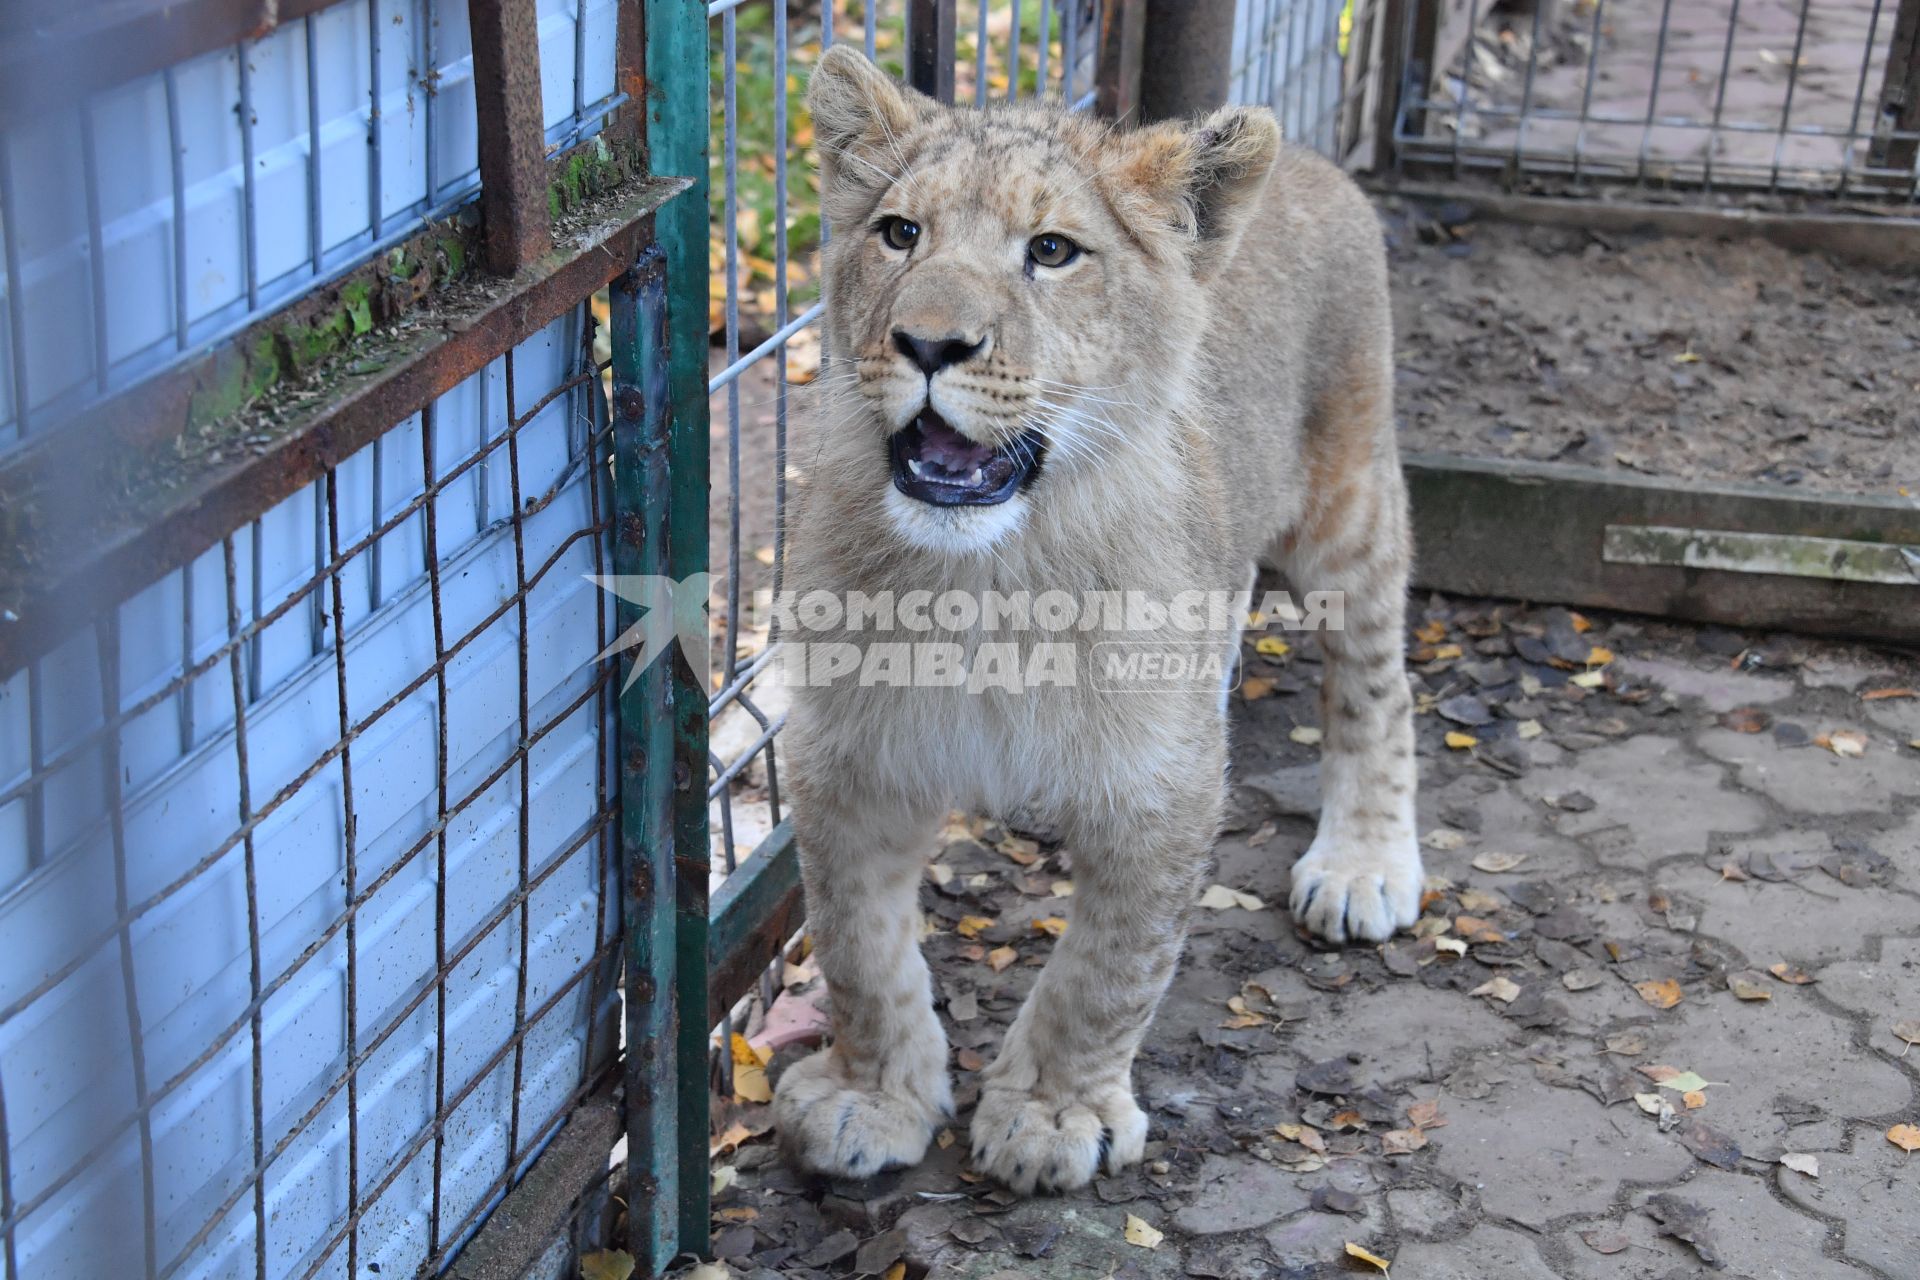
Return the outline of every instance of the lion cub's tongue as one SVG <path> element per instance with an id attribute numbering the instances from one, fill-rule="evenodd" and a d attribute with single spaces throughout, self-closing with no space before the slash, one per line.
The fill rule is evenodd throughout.
<path id="1" fill-rule="evenodd" d="M 966 476 L 976 469 L 985 467 L 994 457 L 995 450 L 970 439 L 931 413 L 924 413 L 915 421 L 921 437 L 918 458 L 925 465 L 931 465 L 953 476 Z"/>

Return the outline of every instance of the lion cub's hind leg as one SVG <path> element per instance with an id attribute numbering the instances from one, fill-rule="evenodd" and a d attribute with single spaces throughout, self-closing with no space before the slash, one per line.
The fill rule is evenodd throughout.
<path id="1" fill-rule="evenodd" d="M 1343 472 L 1326 466 L 1317 501 L 1282 553 L 1282 567 L 1298 590 L 1340 592 L 1344 599 L 1343 623 L 1318 634 L 1323 651 L 1321 813 L 1316 838 L 1292 870 L 1291 910 L 1309 930 L 1330 942 L 1380 941 L 1417 921 L 1423 882 L 1414 811 L 1416 776 L 1410 690 L 1404 669 L 1403 623 L 1410 558 L 1410 536 L 1406 494 L 1383 393 L 1358 395 L 1350 404 L 1351 419 L 1331 424 L 1352 435 L 1329 450 L 1350 460 Z"/>

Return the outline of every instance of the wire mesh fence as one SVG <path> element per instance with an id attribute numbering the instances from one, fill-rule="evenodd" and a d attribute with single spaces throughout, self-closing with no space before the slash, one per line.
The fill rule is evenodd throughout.
<path id="1" fill-rule="evenodd" d="M 6 704 L 11 738 L 29 749 L 0 805 L 26 853 L 0 904 L 12 942 L 0 1020 L 8 1163 L 0 1168 L 0 1225 L 13 1275 L 362 1274 L 361 1267 L 438 1269 L 576 1102 L 599 1085 L 616 1059 L 612 802 L 604 735 L 610 675 L 592 660 L 609 631 L 606 600 L 585 578 L 603 571 L 610 510 L 596 456 L 607 431 L 589 313 L 578 308 L 296 495 L 14 677 Z"/>
<path id="2" fill-rule="evenodd" d="M 1808 194 L 1912 203 L 1920 194 L 1914 155 L 1919 136 L 1920 5 L 1889 0 L 1709 0 L 1684 5 L 1668 0 L 1530 0 L 1529 4 L 1471 1 L 1437 6 L 1440 17 L 1427 19 L 1434 70 L 1413 63 L 1394 141 L 1403 160 L 1441 164 L 1457 175 L 1474 171 L 1722 191 Z M 1414 33 L 1417 5 L 1406 8 L 1407 44 L 1418 49 Z"/>
<path id="3" fill-rule="evenodd" d="M 273 308 L 349 270 L 466 203 L 479 187 L 479 133 L 467 5 L 459 0 L 344 0 L 283 23 L 261 38 L 242 40 L 0 127 L 0 237 L 5 266 L 0 323 L 0 451 L 72 418 L 100 396 L 139 381 Z M 540 0 L 541 111 L 549 146 L 566 146 L 591 133 L 624 101 L 615 84 L 615 0 Z"/>

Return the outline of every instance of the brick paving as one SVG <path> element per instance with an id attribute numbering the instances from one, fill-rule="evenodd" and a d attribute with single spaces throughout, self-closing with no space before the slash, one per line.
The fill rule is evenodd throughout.
<path id="1" fill-rule="evenodd" d="M 759 1136 L 722 1162 L 737 1170 L 715 1203 L 728 1272 L 761 1280 L 897 1272 L 910 1277 L 1328 1277 L 1370 1272 L 1348 1243 L 1388 1260 L 1398 1280 L 1906 1279 L 1920 1273 L 1920 1167 L 1885 1134 L 1920 1117 L 1920 1052 L 1906 1053 L 1893 1025 L 1920 1018 L 1920 699 L 1860 695 L 1920 686 L 1914 658 L 1855 646 L 1594 615 L 1585 633 L 1567 611 L 1435 598 L 1416 611 L 1415 667 L 1431 892 L 1420 929 L 1384 948 L 1321 949 L 1301 937 L 1280 909 L 1201 911 L 1183 966 L 1135 1072 L 1153 1126 L 1147 1164 L 1073 1194 L 1019 1201 L 966 1170 L 966 1123 L 978 1078 L 1052 943 L 1032 922 L 1061 912 L 1050 884 L 1072 874 L 1063 852 L 1027 866 L 1003 852 L 1001 828 L 978 822 L 937 854 L 953 876 L 924 890 L 931 956 L 962 1107 L 949 1142 L 918 1168 L 846 1185 L 796 1175 Z M 1289 865 L 1311 837 L 1318 748 L 1292 732 L 1317 720 L 1315 648 L 1306 638 L 1282 659 L 1248 658 L 1273 692 L 1236 705 L 1232 818 L 1217 851 L 1216 881 L 1283 905 Z M 1613 652 L 1598 688 L 1575 684 L 1594 645 Z M 1165 1235 L 1151 1250 L 1124 1239 L 1130 1214 Z M 763 1108 L 733 1103 L 722 1118 L 765 1130 Z M 997 922 L 974 941 L 953 931 L 966 914 Z M 997 971 L 981 951 L 1011 945 L 1021 960 Z M 1659 1084 L 1678 1071 L 1709 1082 L 1695 1093 Z M 1466 749 L 1445 745 L 1449 729 L 1478 739 Z"/>

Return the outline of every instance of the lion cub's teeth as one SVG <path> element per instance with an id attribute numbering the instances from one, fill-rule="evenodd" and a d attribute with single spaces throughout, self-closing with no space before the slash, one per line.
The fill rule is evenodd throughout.
<path id="1" fill-rule="evenodd" d="M 909 466 L 910 470 L 915 477 L 920 477 L 923 472 L 922 464 L 916 459 L 909 459 Z"/>
<path id="2" fill-rule="evenodd" d="M 975 468 L 969 475 L 967 483 L 971 485 L 977 485 L 983 482 L 983 472 L 981 468 Z"/>

